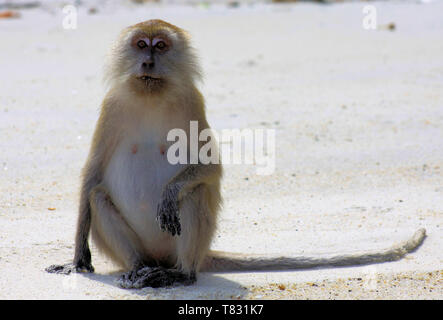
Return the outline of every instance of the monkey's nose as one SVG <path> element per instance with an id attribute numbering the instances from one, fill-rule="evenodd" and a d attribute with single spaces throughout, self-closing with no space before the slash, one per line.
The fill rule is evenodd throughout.
<path id="1" fill-rule="evenodd" d="M 153 60 L 147 60 L 147 61 L 142 63 L 142 67 L 144 68 L 148 68 L 152 69 L 154 66 L 155 65 Z"/>

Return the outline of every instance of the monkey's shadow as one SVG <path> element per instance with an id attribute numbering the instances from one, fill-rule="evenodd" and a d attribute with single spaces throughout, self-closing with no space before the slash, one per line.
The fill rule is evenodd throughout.
<path id="1" fill-rule="evenodd" d="M 198 275 L 197 282 L 192 285 L 188 286 L 179 285 L 170 287 L 160 288 L 124 289 L 118 286 L 116 281 L 122 273 L 121 270 L 107 274 L 87 273 L 82 273 L 83 276 L 91 280 L 103 283 L 110 286 L 114 287 L 142 296 L 160 294 L 161 298 L 180 299 L 242 299 L 249 291 L 238 283 L 223 277 L 216 273 L 203 272 Z"/>

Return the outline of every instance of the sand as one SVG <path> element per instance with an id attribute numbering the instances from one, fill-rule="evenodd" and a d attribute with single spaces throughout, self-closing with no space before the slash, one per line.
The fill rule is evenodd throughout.
<path id="1" fill-rule="evenodd" d="M 0 20 L 0 298 L 7 299 L 295 299 L 443 299 L 443 43 L 443 3 L 370 2 L 377 8 L 379 30 L 362 29 L 362 7 L 368 3 L 264 5 L 241 5 L 237 7 L 197 5 L 193 6 L 132 5 L 116 1 L 89 14 L 91 5 L 80 7 L 77 30 L 63 30 L 64 14 L 56 4 L 20 11 L 20 18 Z M 191 33 L 205 72 L 205 81 L 201 88 L 206 98 L 209 123 L 217 130 L 229 128 L 259 128 L 276 130 L 276 167 L 273 175 L 256 175 L 256 166 L 226 165 L 223 183 L 224 204 L 213 249 L 229 251 L 295 255 L 322 255 L 384 248 L 409 237 L 420 227 L 426 228 L 428 236 L 421 247 L 401 261 L 360 267 L 320 269 L 288 272 L 202 274 L 194 286 L 160 289 L 124 290 L 114 284 L 120 270 L 92 247 L 92 254 L 96 273 L 67 276 L 48 274 L 43 269 L 51 264 L 69 262 L 72 258 L 78 199 L 80 171 L 85 161 L 104 90 L 101 74 L 104 55 L 122 27 L 151 18 L 161 18 L 183 27 Z M 396 24 L 393 32 L 383 27 L 390 23 Z"/>

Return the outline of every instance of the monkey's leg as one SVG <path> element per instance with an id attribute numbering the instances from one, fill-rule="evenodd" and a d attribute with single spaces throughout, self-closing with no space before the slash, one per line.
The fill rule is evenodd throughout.
<path id="1" fill-rule="evenodd" d="M 218 193 L 212 191 L 213 187 L 205 184 L 201 184 L 192 191 L 187 194 L 180 202 L 180 214 L 182 230 L 182 235 L 176 238 L 177 246 L 177 268 L 189 274 L 197 272 L 200 268 L 201 264 L 209 250 L 210 245 L 216 228 L 216 212 L 218 204 Z"/>
<path id="2" fill-rule="evenodd" d="M 121 265 L 130 270 L 142 267 L 151 263 L 144 253 L 145 251 L 137 235 L 131 228 L 113 203 L 111 198 L 107 192 L 103 187 L 99 186 L 92 190 L 90 200 L 91 204 L 92 222 L 91 226 L 92 236 L 98 248 Z"/>
<path id="3" fill-rule="evenodd" d="M 91 194 L 92 222 L 92 236 L 97 246 L 109 256 L 130 271 L 123 273 L 121 277 L 117 280 L 117 284 L 124 288 L 133 288 L 135 283 L 138 279 L 137 271 L 141 269 L 157 266 L 156 260 L 150 258 L 144 254 L 145 251 L 138 237 L 125 220 L 113 203 L 112 200 L 105 189 L 101 187 L 96 187 Z"/>
<path id="4" fill-rule="evenodd" d="M 180 201 L 179 212 L 181 219 L 181 235 L 176 238 L 177 246 L 177 262 L 174 268 L 166 268 L 162 267 L 152 268 L 143 268 L 137 271 L 132 279 L 132 283 L 129 287 L 133 288 L 152 287 L 163 287 L 178 284 L 190 285 L 196 281 L 196 274 L 205 256 L 209 249 L 210 244 L 215 228 L 215 215 L 211 210 L 211 199 L 209 186 L 204 185 L 200 185 L 190 192 Z M 165 203 L 160 209 L 165 211 L 174 210 L 175 206 Z M 170 201 L 176 201 L 173 197 Z"/>

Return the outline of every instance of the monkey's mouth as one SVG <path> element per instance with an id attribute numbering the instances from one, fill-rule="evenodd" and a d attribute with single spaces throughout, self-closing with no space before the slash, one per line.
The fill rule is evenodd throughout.
<path id="1" fill-rule="evenodd" d="M 138 78 L 140 79 L 140 80 L 148 82 L 159 82 L 163 80 L 160 78 L 156 78 L 148 75 L 144 75 Z"/>
<path id="2" fill-rule="evenodd" d="M 152 92 L 157 91 L 165 87 L 165 79 L 161 78 L 155 77 L 151 75 L 143 74 L 145 75 L 140 75 L 135 78 L 138 83 L 138 87 L 148 91 L 150 93 L 154 93 Z"/>

